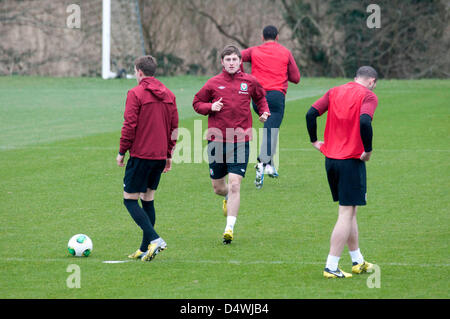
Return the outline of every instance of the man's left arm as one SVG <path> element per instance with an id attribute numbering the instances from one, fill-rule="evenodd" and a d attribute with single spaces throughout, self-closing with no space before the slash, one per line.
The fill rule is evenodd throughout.
<path id="1" fill-rule="evenodd" d="M 257 106 L 258 109 L 259 119 L 261 122 L 265 122 L 270 115 L 270 112 L 267 101 L 265 97 L 266 93 L 264 89 L 256 79 L 254 79 L 253 88 L 254 88 L 251 93 L 251 97 Z"/>
<path id="2" fill-rule="evenodd" d="M 171 106 L 171 115 L 170 130 L 170 134 L 168 144 L 168 149 L 167 158 L 171 158 L 177 141 L 178 135 L 178 130 L 179 116 L 177 108 L 176 100 L 174 98 L 174 102 Z"/>
<path id="3" fill-rule="evenodd" d="M 242 56 L 241 60 L 240 69 L 241 72 L 245 72 L 244 67 L 244 66 L 243 62 L 247 62 L 251 63 L 251 52 L 252 48 L 248 48 L 246 49 L 241 51 L 241 56 Z"/>
<path id="4" fill-rule="evenodd" d="M 364 151 L 360 158 L 363 161 L 369 161 L 372 153 L 372 149 L 373 131 L 372 125 L 371 125 L 374 113 L 378 103 L 378 100 L 375 94 L 372 93 L 367 95 L 364 99 L 361 107 L 360 116 L 360 132 L 362 143 L 363 143 Z"/>
<path id="5" fill-rule="evenodd" d="M 372 152 L 372 147 L 373 131 L 371 123 L 372 122 L 372 118 L 367 114 L 361 114 L 360 117 L 360 133 L 362 142 L 364 147 L 364 151 L 360 158 L 363 161 L 368 161 Z"/>
<path id="6" fill-rule="evenodd" d="M 242 50 L 241 53 L 242 58 L 242 62 L 251 62 L 251 54 L 252 48 L 249 48 Z"/>
<path id="7" fill-rule="evenodd" d="M 171 167 L 172 159 L 173 150 L 174 151 L 178 136 L 178 129 L 179 117 L 176 102 L 174 99 L 174 103 L 172 106 L 173 110 L 172 108 L 170 127 L 170 132 L 168 144 L 168 151 L 167 155 L 166 166 L 164 170 L 164 172 L 170 171 Z"/>
<path id="8" fill-rule="evenodd" d="M 288 81 L 289 81 L 296 84 L 300 82 L 301 75 L 298 67 L 292 54 L 290 52 L 289 56 L 289 60 L 287 69 Z"/>

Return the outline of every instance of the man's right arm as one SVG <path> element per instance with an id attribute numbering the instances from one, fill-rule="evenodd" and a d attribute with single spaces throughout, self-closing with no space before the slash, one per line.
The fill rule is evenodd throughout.
<path id="1" fill-rule="evenodd" d="M 315 108 L 311 106 L 306 115 L 306 121 L 308 133 L 310 138 L 310 142 L 313 143 L 317 141 L 317 117 L 319 116 L 319 112 Z"/>
<path id="2" fill-rule="evenodd" d="M 296 84 L 300 82 L 300 79 L 301 77 L 299 69 L 291 53 L 289 55 L 288 69 L 287 67 L 288 82 L 289 81 Z"/>
<path id="3" fill-rule="evenodd" d="M 322 141 L 318 141 L 317 136 L 317 117 L 320 116 L 328 110 L 330 89 L 328 92 L 314 103 L 308 111 L 306 115 L 306 120 L 307 128 L 311 143 L 316 149 L 320 151 L 321 146 L 325 143 Z"/>
<path id="4" fill-rule="evenodd" d="M 212 112 L 211 111 L 212 104 L 211 100 L 211 96 L 208 89 L 207 88 L 207 84 L 205 84 L 195 96 L 193 102 L 193 107 L 196 112 L 203 115 L 207 115 Z"/>

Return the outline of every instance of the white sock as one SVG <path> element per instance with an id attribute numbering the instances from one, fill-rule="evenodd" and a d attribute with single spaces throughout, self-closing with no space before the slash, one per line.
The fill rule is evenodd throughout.
<path id="1" fill-rule="evenodd" d="M 237 217 L 235 216 L 227 216 L 227 224 L 225 230 L 225 231 L 231 229 L 233 231 L 236 220 Z"/>
<path id="2" fill-rule="evenodd" d="M 360 264 L 364 262 L 364 259 L 361 253 L 359 247 L 357 250 L 353 251 L 349 251 L 349 253 L 351 257 L 353 263 L 355 263 Z"/>
<path id="3" fill-rule="evenodd" d="M 326 268 L 328 268 L 330 270 L 335 271 L 337 270 L 340 257 L 329 255 L 328 255 L 326 264 Z"/>

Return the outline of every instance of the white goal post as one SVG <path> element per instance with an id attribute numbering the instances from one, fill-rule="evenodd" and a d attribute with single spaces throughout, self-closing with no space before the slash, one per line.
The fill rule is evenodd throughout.
<path id="1" fill-rule="evenodd" d="M 116 75 L 116 73 L 111 72 L 110 54 L 111 48 L 111 0 L 102 0 L 102 78 L 105 79 L 114 78 Z"/>
<path id="2" fill-rule="evenodd" d="M 133 73 L 131 65 L 133 60 L 140 55 L 145 55 L 145 50 L 139 5 L 138 0 L 102 0 L 102 66 L 101 75 L 103 79 L 108 79 L 121 77 L 134 78 L 134 74 L 125 74 L 128 72 Z"/>

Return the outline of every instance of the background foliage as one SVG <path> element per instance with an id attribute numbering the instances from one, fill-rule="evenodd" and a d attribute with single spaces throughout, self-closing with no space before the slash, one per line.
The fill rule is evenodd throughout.
<path id="1" fill-rule="evenodd" d="M 375 67 L 383 78 L 420 78 L 424 77 L 447 78 L 450 73 L 450 38 L 449 15 L 450 1 L 446 0 L 324 0 L 320 1 L 308 0 L 165 0 L 114 0 L 112 4 L 112 69 L 132 71 L 132 60 L 144 52 L 158 57 L 160 65 L 158 75 L 201 74 L 215 74 L 220 70 L 219 53 L 224 46 L 232 43 L 244 48 L 261 43 L 261 32 L 264 26 L 272 24 L 278 27 L 280 32 L 280 42 L 292 51 L 303 75 L 311 76 L 352 77 L 358 66 L 369 64 Z M 49 0 L 2 0 L 0 6 L 0 75 L 19 74 L 62 76 L 99 76 L 101 71 L 101 30 L 102 8 L 101 1 L 81 0 L 77 2 L 81 9 L 81 29 L 69 29 L 66 25 L 67 14 L 66 9 L 72 0 L 53 1 Z M 369 29 L 365 23 L 371 13 L 365 9 L 373 1 L 381 7 L 381 29 Z"/>

